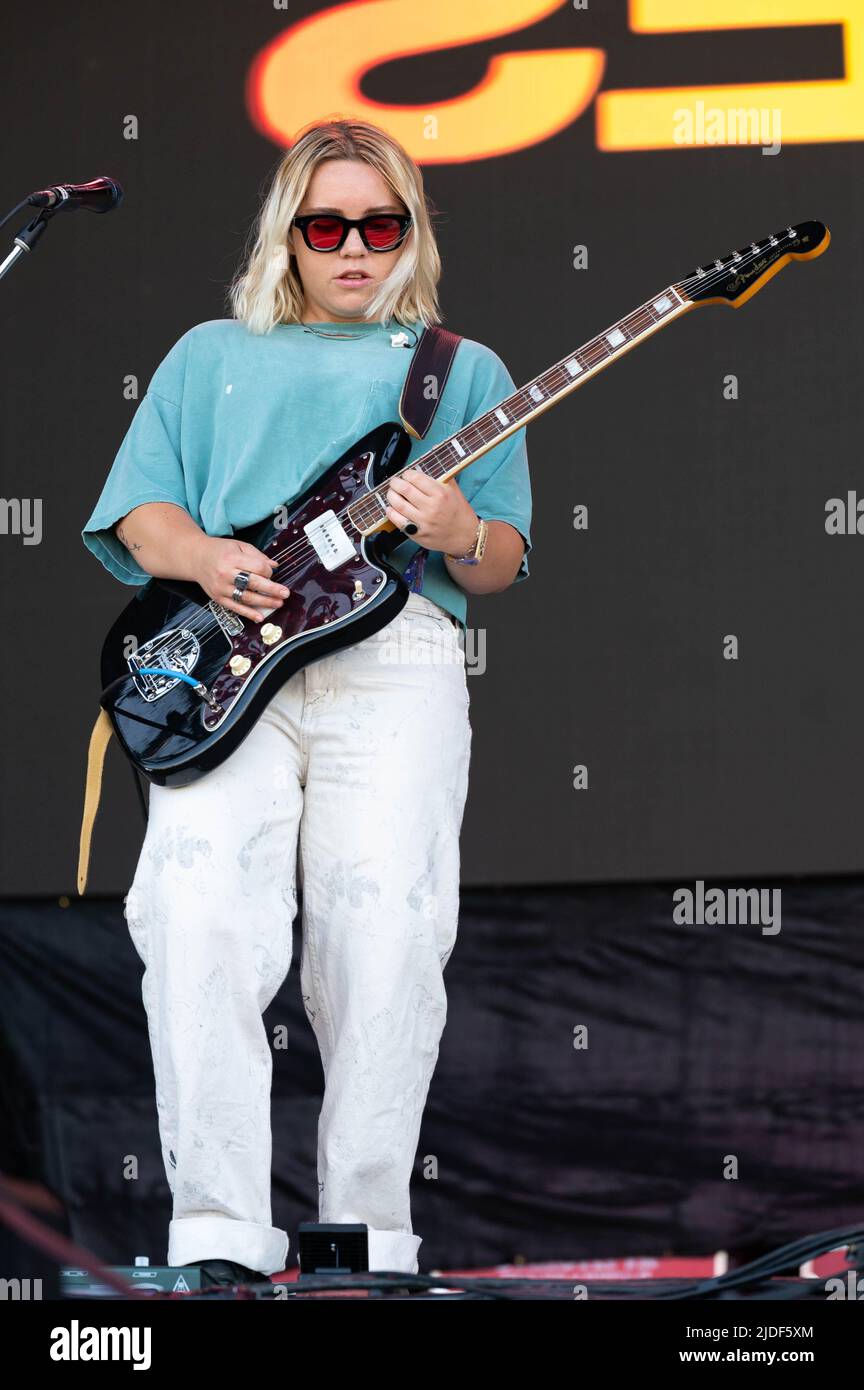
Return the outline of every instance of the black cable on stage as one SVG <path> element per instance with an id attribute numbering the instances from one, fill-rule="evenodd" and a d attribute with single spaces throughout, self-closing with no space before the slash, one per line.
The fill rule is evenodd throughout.
<path id="1" fill-rule="evenodd" d="M 802 1263 L 845 1245 L 850 1247 L 855 1262 L 846 1267 L 858 1273 L 864 1271 L 864 1248 L 859 1248 L 864 1240 L 864 1227 L 852 1227 L 814 1234 L 786 1245 L 722 1275 L 657 1294 L 658 1299 L 689 1299 L 717 1297 L 726 1291 L 754 1286 L 753 1298 L 772 1298 L 777 1296 L 769 1290 L 756 1293 L 755 1288 L 783 1272 L 796 1272 Z M 820 1285 L 820 1280 L 805 1280 L 799 1290 L 784 1292 L 784 1298 L 810 1298 Z"/>

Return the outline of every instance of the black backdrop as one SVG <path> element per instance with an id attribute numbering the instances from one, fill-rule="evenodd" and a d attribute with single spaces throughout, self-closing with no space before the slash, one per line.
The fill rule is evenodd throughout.
<path id="1" fill-rule="evenodd" d="M 695 265 L 806 217 L 827 221 L 834 241 L 813 265 L 791 267 L 739 313 L 709 309 L 670 327 L 529 427 L 535 506 L 531 579 L 505 594 L 470 601 L 469 624 L 485 632 L 487 670 L 471 677 L 474 765 L 462 848 L 465 885 L 860 870 L 859 798 L 862 760 L 860 602 L 864 537 L 826 537 L 825 500 L 861 486 L 860 143 L 847 139 L 786 145 L 772 158 L 751 147 L 598 150 L 594 105 L 551 137 L 506 155 L 426 167 L 427 187 L 441 212 L 442 301 L 449 326 L 496 348 L 518 382 L 528 379 Z M 34 255 L 3 281 L 5 354 L 1 376 L 3 497 L 43 499 L 42 543 L 0 533 L 0 593 L 5 641 L 0 680 L 4 772 L 0 806 L 0 884 L 7 895 L 73 890 L 86 741 L 97 710 L 99 649 L 104 631 L 130 595 L 85 550 L 79 537 L 136 404 L 123 398 L 124 377 L 136 374 L 141 395 L 158 360 L 191 324 L 226 314 L 224 295 L 256 203 L 282 149 L 252 124 L 244 88 L 254 56 L 283 29 L 326 7 L 294 2 L 287 11 L 232 0 L 154 0 L 144 8 L 46 3 L 5 19 L 3 210 L 33 188 L 112 173 L 126 188 L 124 207 L 107 218 L 57 218 Z M 632 33 L 623 0 L 593 0 L 586 12 L 567 4 L 505 36 L 380 64 L 362 80 L 368 99 L 430 107 L 474 88 L 497 53 L 592 46 L 605 50 L 604 90 L 721 82 L 826 80 L 844 75 L 839 25 L 657 35 Z M 124 892 L 143 833 L 129 773 L 112 750 L 90 877 L 93 892 Z M 589 531 L 572 530 L 573 506 L 588 504 Z M 572 766 L 588 764 L 589 789 L 572 790 Z M 739 636 L 740 660 L 722 660 L 724 635 Z M 724 377 L 738 376 L 739 400 L 723 399 Z M 588 269 L 573 269 L 573 246 L 588 247 Z M 123 138 L 130 114 L 139 122 L 137 140 Z M 23 217 L 4 228 L 3 252 Z"/>
<path id="2" fill-rule="evenodd" d="M 424 1116 L 411 1184 L 413 1229 L 422 1236 L 420 1270 L 474 1268 L 487 1262 L 768 1249 L 810 1233 L 861 1224 L 864 1097 L 860 1080 L 864 879 L 784 888 L 784 927 L 769 953 L 751 928 L 673 927 L 668 914 L 671 885 L 465 891 L 459 944 L 447 967 L 448 1021 Z M 74 1238 L 106 1260 L 128 1264 L 137 1253 L 164 1260 L 171 1206 L 159 1145 L 138 960 L 115 903 L 83 902 L 64 908 L 11 901 L 0 904 L 0 1053 L 0 1168 L 40 1180 L 62 1199 Z M 264 1016 L 269 1036 L 284 1027 L 291 1046 L 273 1051 L 273 1220 L 290 1234 L 289 1268 L 296 1264 L 296 1224 L 316 1218 L 316 1127 L 322 1088 L 321 1063 L 293 973 Z M 588 1029 L 588 1047 L 573 1048 L 576 1027 Z"/>

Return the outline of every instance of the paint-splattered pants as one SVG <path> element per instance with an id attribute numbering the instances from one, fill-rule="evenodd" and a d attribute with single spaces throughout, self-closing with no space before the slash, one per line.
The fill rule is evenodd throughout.
<path id="1" fill-rule="evenodd" d="M 289 1235 L 271 1224 L 271 1041 L 261 1017 L 290 970 L 297 867 L 303 895 L 301 986 L 304 1005 L 319 1046 L 326 1086 L 318 1131 L 319 1221 L 368 1224 L 370 1269 L 417 1272 L 420 1238 L 412 1233 L 409 1192 L 422 1115 L 447 1013 L 443 971 L 455 943 L 458 913 L 459 837 L 467 788 L 471 735 L 464 649 L 453 619 L 429 598 L 412 593 L 400 615 L 384 630 L 293 675 L 276 694 L 246 739 L 221 766 L 186 788 L 151 787 L 148 829 L 125 909 L 132 940 L 145 965 L 142 987 L 152 1050 L 162 1155 L 173 1200 L 167 1263 L 222 1257 L 270 1274 L 285 1268 Z"/>

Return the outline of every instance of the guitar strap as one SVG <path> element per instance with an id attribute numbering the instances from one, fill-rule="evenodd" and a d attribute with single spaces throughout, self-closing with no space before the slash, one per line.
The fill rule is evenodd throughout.
<path id="1" fill-rule="evenodd" d="M 417 439 L 424 439 L 431 426 L 453 362 L 461 337 L 439 326 L 430 326 L 424 328 L 412 357 L 412 361 L 403 386 L 399 404 L 399 414 L 405 429 Z"/>
<path id="2" fill-rule="evenodd" d="M 446 383 L 461 336 L 437 326 L 430 326 L 425 328 L 414 351 L 411 365 L 402 390 L 399 409 L 402 422 L 406 430 L 417 439 L 423 439 L 430 428 Z M 425 547 L 419 547 L 404 570 L 403 578 L 411 591 L 421 592 L 426 561 L 429 553 Z"/>
<path id="3" fill-rule="evenodd" d="M 427 326 L 422 332 L 412 355 L 412 360 L 400 395 L 399 414 L 406 431 L 416 439 L 424 439 L 432 424 L 461 337 L 439 326 Z M 108 713 L 101 708 L 89 740 L 83 814 L 80 833 L 77 884 L 79 896 L 84 896 L 88 874 L 93 827 L 100 802 L 104 760 L 113 729 Z M 421 548 L 412 559 L 403 576 L 412 588 L 420 588 L 427 550 Z"/>

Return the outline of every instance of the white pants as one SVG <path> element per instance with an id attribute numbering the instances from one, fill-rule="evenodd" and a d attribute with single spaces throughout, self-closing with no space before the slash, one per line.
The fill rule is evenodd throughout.
<path id="1" fill-rule="evenodd" d="M 412 593 L 400 615 L 380 633 L 305 667 L 279 689 L 246 739 L 223 764 L 187 788 L 151 787 L 148 828 L 124 912 L 135 947 L 145 965 L 142 988 L 152 1051 L 162 1156 L 173 1201 L 167 1263 L 224 1257 L 268 1274 L 285 1269 L 289 1235 L 272 1225 L 270 1103 L 272 1052 L 262 1016 L 290 969 L 298 858 L 303 896 L 301 991 L 322 1060 L 326 1088 L 318 1128 L 319 1221 L 369 1225 L 369 1269 L 417 1272 L 420 1238 L 412 1233 L 409 1188 L 424 1107 L 447 1014 L 442 973 L 455 943 L 459 900 L 459 837 L 467 789 L 471 733 L 463 646 L 451 616 L 428 598 Z"/>

